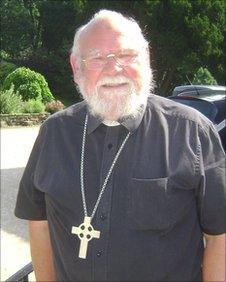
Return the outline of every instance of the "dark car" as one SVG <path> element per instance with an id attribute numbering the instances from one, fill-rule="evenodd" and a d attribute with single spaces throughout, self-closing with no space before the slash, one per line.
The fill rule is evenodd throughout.
<path id="1" fill-rule="evenodd" d="M 196 97 L 200 95 L 210 95 L 225 94 L 226 92 L 226 88 L 225 86 L 215 85 L 180 85 L 182 86 L 178 86 L 173 89 L 172 96 L 194 96 Z"/>
<path id="2" fill-rule="evenodd" d="M 226 94 L 204 95 L 201 94 L 196 96 L 195 97 L 191 95 L 192 96 L 186 95 L 188 96 L 172 96 L 166 97 L 169 99 L 174 101 L 191 107 L 194 108 L 199 111 L 203 114 L 213 122 L 220 136 L 224 150 L 225 150 L 226 153 Z"/>

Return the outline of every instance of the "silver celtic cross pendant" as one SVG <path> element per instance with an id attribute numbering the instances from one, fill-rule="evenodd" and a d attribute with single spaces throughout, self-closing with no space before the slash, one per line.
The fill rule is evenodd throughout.
<path id="1" fill-rule="evenodd" d="M 88 245 L 88 242 L 93 238 L 99 238 L 100 236 L 100 231 L 95 231 L 91 224 L 91 217 L 85 216 L 84 218 L 84 222 L 77 227 L 72 226 L 72 230 L 71 233 L 75 234 L 79 237 L 80 241 L 79 257 L 85 259 L 86 257 Z"/>

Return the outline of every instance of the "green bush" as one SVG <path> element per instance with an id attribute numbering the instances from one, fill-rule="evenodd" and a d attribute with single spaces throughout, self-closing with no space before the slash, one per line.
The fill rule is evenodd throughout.
<path id="1" fill-rule="evenodd" d="M 19 96 L 17 92 L 14 92 L 14 85 L 12 84 L 9 90 L 1 90 L 0 93 L 0 113 L 3 114 L 11 114 L 20 113 L 22 110 L 22 104 L 23 104 L 21 96 Z"/>
<path id="2" fill-rule="evenodd" d="M 204 85 L 217 85 L 217 82 L 207 68 L 200 67 L 194 76 L 192 83 L 192 84 L 201 85 L 201 84 Z"/>
<path id="3" fill-rule="evenodd" d="M 45 106 L 42 102 L 41 100 L 37 100 L 31 99 L 29 100 L 25 102 L 24 101 L 23 112 L 26 113 L 44 113 L 45 111 Z"/>
<path id="4" fill-rule="evenodd" d="M 10 88 L 11 84 L 13 83 L 15 87 L 15 90 L 18 91 L 19 95 L 22 97 L 23 101 L 27 101 L 31 99 L 40 100 L 41 100 L 44 104 L 53 100 L 54 99 L 52 94 L 45 79 L 41 74 L 24 67 L 20 67 L 8 75 L 4 81 L 3 85 L 3 89 L 5 90 Z"/>
<path id="5" fill-rule="evenodd" d="M 56 101 L 52 101 L 46 104 L 46 111 L 52 114 L 56 112 L 64 109 L 65 108 L 64 104 L 60 101 L 58 100 L 54 100 Z"/>
<path id="6" fill-rule="evenodd" d="M 1 61 L 0 64 L 0 84 L 2 85 L 5 79 L 8 75 L 9 74 L 14 71 L 17 67 L 15 64 L 7 62 Z"/>

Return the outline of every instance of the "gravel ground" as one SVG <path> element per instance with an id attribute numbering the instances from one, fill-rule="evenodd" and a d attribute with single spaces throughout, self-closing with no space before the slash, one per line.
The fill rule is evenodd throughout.
<path id="1" fill-rule="evenodd" d="M 1 129 L 1 205 L 1 281 L 4 281 L 17 271 L 31 261 L 29 249 L 27 226 L 27 222 L 16 218 L 14 215 L 14 210 L 18 188 L 19 183 L 35 140 L 39 130 L 39 127 L 24 127 L 20 128 L 9 128 Z M 31 276 L 30 281 L 34 281 L 34 276 Z"/>

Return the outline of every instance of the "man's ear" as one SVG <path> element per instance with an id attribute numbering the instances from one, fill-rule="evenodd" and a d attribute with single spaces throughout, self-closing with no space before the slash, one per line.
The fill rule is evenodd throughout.
<path id="1" fill-rule="evenodd" d="M 79 67 L 78 64 L 78 60 L 75 55 L 76 54 L 71 53 L 70 58 L 70 63 L 72 68 L 74 81 L 76 84 L 78 81 L 78 71 Z"/>

